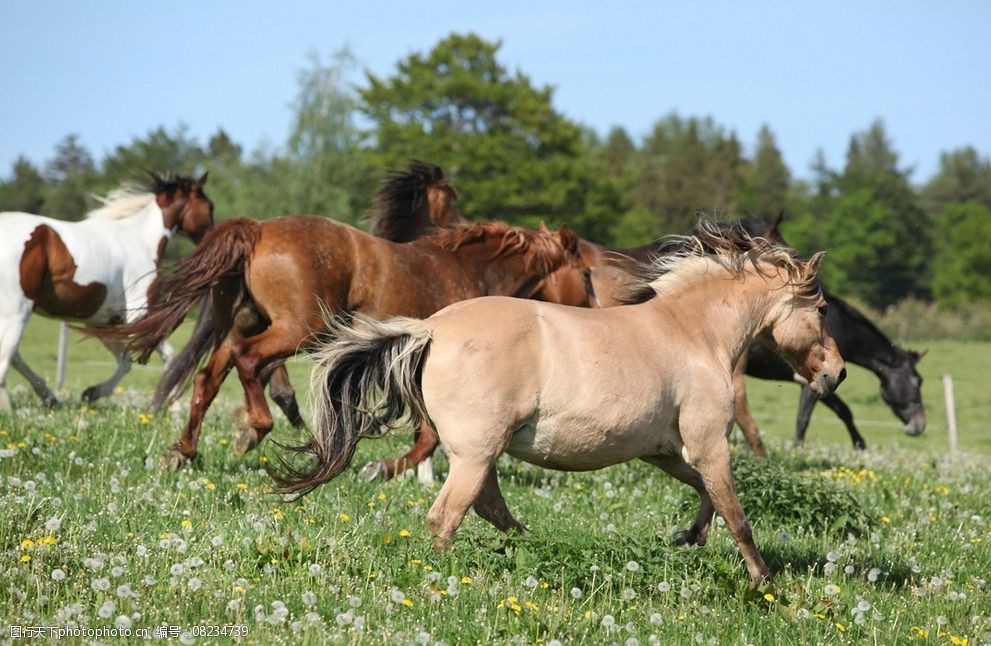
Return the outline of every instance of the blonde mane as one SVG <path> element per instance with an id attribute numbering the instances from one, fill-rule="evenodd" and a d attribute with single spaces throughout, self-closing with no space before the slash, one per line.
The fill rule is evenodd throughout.
<path id="1" fill-rule="evenodd" d="M 87 219 L 96 218 L 119 220 L 136 214 L 153 202 L 155 194 L 143 189 L 129 184 L 114 190 L 104 197 L 93 196 L 103 205 L 87 214 Z"/>
<path id="2" fill-rule="evenodd" d="M 800 295 L 815 296 L 820 292 L 814 264 L 801 260 L 793 249 L 773 243 L 764 238 L 752 236 L 740 223 L 717 223 L 703 216 L 691 236 L 667 236 L 658 247 L 658 254 L 651 264 L 644 266 L 624 301 L 632 303 L 644 301 L 689 282 L 714 267 L 722 268 L 735 277 L 741 277 L 749 265 L 759 274 L 768 275 L 765 264 L 787 271 L 789 285 L 794 286 Z"/>

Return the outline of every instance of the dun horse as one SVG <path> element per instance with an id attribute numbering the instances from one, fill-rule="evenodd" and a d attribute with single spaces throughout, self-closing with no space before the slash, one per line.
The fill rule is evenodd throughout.
<path id="1" fill-rule="evenodd" d="M 339 475 L 348 466 L 358 441 L 409 416 L 415 422 L 430 419 L 450 457 L 450 473 L 426 518 L 437 549 L 447 547 L 470 507 L 500 530 L 525 529 L 511 514 L 498 487 L 496 461 L 503 452 L 544 467 L 562 470 L 592 470 L 640 458 L 695 488 L 702 503 L 694 522 L 678 542 L 704 545 L 714 511 L 722 515 L 738 544 L 752 580 L 770 578 L 734 489 L 727 436 L 733 425 L 732 370 L 752 341 L 759 337 L 775 347 L 822 397 L 830 393 L 846 375 L 842 359 L 824 326 L 824 303 L 815 278 L 822 254 L 802 263 L 787 249 L 772 247 L 737 230 L 727 233 L 705 225 L 679 251 L 657 260 L 636 304 L 604 309 L 581 309 L 523 300 L 486 297 L 452 305 L 426 320 L 396 319 L 382 323 L 364 319 L 355 328 L 328 320 L 332 340 L 319 350 L 312 392 L 317 395 L 314 438 L 296 450 L 312 458 L 304 465 L 283 457 L 284 474 L 274 474 L 282 491 L 305 493 Z"/>
<path id="2" fill-rule="evenodd" d="M 156 281 L 146 315 L 133 324 L 99 331 L 108 338 L 127 340 L 128 348 L 146 360 L 152 349 L 181 323 L 187 311 L 208 293 L 212 297 L 214 336 L 213 351 L 205 367 L 196 375 L 189 419 L 181 437 L 162 457 L 166 466 L 178 468 L 196 456 L 203 417 L 230 368 L 235 367 L 245 392 L 245 423 L 234 444 L 240 454 L 256 446 L 274 425 L 262 388 L 262 380 L 280 363 L 325 331 L 321 309 L 337 314 L 360 313 L 379 318 L 396 314 L 426 316 L 453 302 L 476 296 L 495 294 L 528 297 L 541 288 L 548 275 L 566 265 L 582 275 L 585 271 L 577 251 L 577 238 L 563 226 L 558 232 L 517 229 L 501 223 L 470 225 L 401 245 L 385 241 L 323 217 L 298 215 L 259 222 L 244 218 L 226 221 L 209 232 L 197 250 Z"/>
<path id="3" fill-rule="evenodd" d="M 177 230 L 198 241 L 213 223 L 213 205 L 202 190 L 207 178 L 205 174 L 199 180 L 183 177 L 167 179 L 152 175 L 152 185 L 146 190 L 124 188 L 110 194 L 101 208 L 90 213 L 84 221 L 71 222 L 18 212 L 0 213 L 0 228 L 4 232 L 0 247 L 0 410 L 11 408 L 5 380 L 11 366 L 21 373 L 46 405 L 54 405 L 57 399 L 43 379 L 27 366 L 17 349 L 31 312 L 87 325 L 109 325 L 134 319 L 142 313 L 151 284 L 168 240 Z M 131 366 L 120 344 L 109 340 L 106 344 L 117 359 L 117 370 L 109 380 L 86 389 L 81 397 L 87 402 L 109 394 Z"/>

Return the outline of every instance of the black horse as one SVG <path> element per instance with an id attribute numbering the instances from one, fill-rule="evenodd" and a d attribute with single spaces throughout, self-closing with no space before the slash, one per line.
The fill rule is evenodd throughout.
<path id="1" fill-rule="evenodd" d="M 828 305 L 826 323 L 845 361 L 866 368 L 878 376 L 881 382 L 881 397 L 904 424 L 906 434 L 912 436 L 920 435 L 927 425 L 920 391 L 922 379 L 915 367 L 924 354 L 906 350 L 895 345 L 878 327 L 856 308 L 824 289 L 823 293 Z M 774 351 L 762 344 L 756 343 L 749 349 L 746 359 L 745 373 L 756 378 L 784 381 L 796 381 L 795 372 Z M 845 424 L 855 448 L 866 449 L 866 443 L 854 424 L 852 412 L 839 396 L 834 393 L 821 399 Z M 806 383 L 802 390 L 796 424 L 795 444 L 802 444 L 817 398 Z M 787 245 L 777 228 L 783 218 L 779 216 L 776 220 L 744 220 L 744 224 L 753 234 L 762 236 L 773 242 Z M 756 424 L 746 407 L 737 406 L 737 421 L 750 442 L 753 437 L 760 443 Z M 763 448 L 755 447 L 755 451 L 761 454 Z"/>

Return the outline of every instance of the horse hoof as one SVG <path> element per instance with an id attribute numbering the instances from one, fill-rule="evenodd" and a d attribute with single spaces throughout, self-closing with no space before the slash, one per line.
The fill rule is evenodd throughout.
<path id="1" fill-rule="evenodd" d="M 675 532 L 674 543 L 677 546 L 704 546 L 706 541 L 705 537 L 701 537 L 699 532 L 693 529 L 686 529 Z"/>
<path id="2" fill-rule="evenodd" d="M 92 403 L 100 397 L 97 387 L 89 387 L 82 393 L 81 398 L 82 401 L 87 404 Z"/>
<path id="3" fill-rule="evenodd" d="M 178 471 L 191 461 L 191 459 L 175 449 L 170 448 L 163 453 L 160 458 L 160 465 L 162 469 L 173 471 Z"/>
<path id="4" fill-rule="evenodd" d="M 361 470 L 359 474 L 360 478 L 367 482 L 372 482 L 378 479 L 385 479 L 386 473 L 383 463 L 376 461 L 370 461 Z"/>
<path id="5" fill-rule="evenodd" d="M 249 452 L 257 446 L 260 440 L 256 430 L 251 428 L 241 428 L 236 434 L 233 447 L 236 455 L 242 456 Z"/>
<path id="6" fill-rule="evenodd" d="M 53 396 L 51 397 L 46 397 L 42 399 L 42 403 L 45 408 L 52 409 L 58 407 L 60 403 L 58 399 Z"/>

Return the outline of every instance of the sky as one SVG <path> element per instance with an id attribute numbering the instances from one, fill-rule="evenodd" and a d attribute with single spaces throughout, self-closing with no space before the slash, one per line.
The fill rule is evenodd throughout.
<path id="1" fill-rule="evenodd" d="M 555 109 L 604 135 L 614 125 L 622 126 L 638 143 L 664 115 L 709 116 L 738 137 L 750 153 L 762 123 L 770 127 L 793 174 L 806 178 L 816 150 L 822 149 L 830 166 L 841 169 L 850 136 L 881 118 L 904 167 L 913 169 L 912 181 L 923 183 L 938 169 L 940 153 L 969 145 L 991 158 L 991 1 L 933 1 L 727 2 L 585 2 L 577 0 L 474 2 L 376 2 L 213 0 L 150 2 L 126 0 L 1 0 L 0 5 L 0 177 L 9 177 L 13 162 L 22 154 L 39 166 L 52 157 L 57 142 L 73 132 L 96 159 L 161 125 L 171 131 L 183 123 L 202 144 L 221 127 L 247 151 L 283 146 L 289 131 L 298 76 L 313 52 L 325 57 L 347 45 L 363 70 L 353 78 L 360 85 L 366 71 L 381 77 L 393 74 L 399 61 L 414 52 L 425 53 L 451 32 L 472 32 L 502 44 L 498 60 L 512 71 L 520 70 L 539 86 L 552 85 Z"/>

